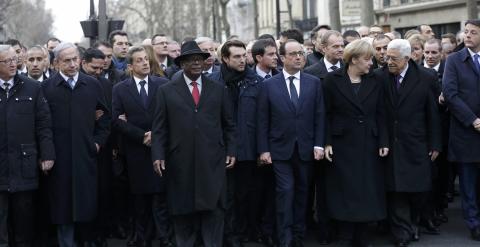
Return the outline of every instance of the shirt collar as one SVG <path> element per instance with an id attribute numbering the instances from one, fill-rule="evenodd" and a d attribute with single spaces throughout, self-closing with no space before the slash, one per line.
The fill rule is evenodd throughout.
<path id="1" fill-rule="evenodd" d="M 291 76 L 294 76 L 296 80 L 297 79 L 300 80 L 300 71 L 299 71 L 293 75 L 290 74 L 284 70 L 282 71 L 284 76 L 285 80 L 289 80 L 287 79 Z"/>
<path id="2" fill-rule="evenodd" d="M 326 58 L 325 56 L 323 59 L 326 67 L 328 71 L 331 68 L 329 67 L 336 66 L 338 68 L 342 67 L 341 66 L 341 64 L 339 60 L 336 64 L 331 64 Z"/>
<path id="3" fill-rule="evenodd" d="M 409 67 L 408 61 L 405 68 L 400 74 L 401 78 L 404 79 L 406 74 Z"/>
<path id="4" fill-rule="evenodd" d="M 441 62 L 440 62 L 436 65 L 433 67 L 429 67 L 426 61 L 425 59 L 423 63 L 425 68 L 428 68 L 433 69 L 438 72 L 440 65 Z"/>
<path id="5" fill-rule="evenodd" d="M 187 85 L 190 86 L 190 85 L 192 81 L 190 78 L 188 78 L 184 73 L 183 76 Z M 202 76 L 199 76 L 195 81 L 199 87 L 200 86 L 202 85 Z"/>
<path id="6" fill-rule="evenodd" d="M 206 73 L 211 74 L 213 73 L 213 69 L 214 65 L 212 65 L 209 69 L 202 72 L 202 73 Z"/>
<path id="7" fill-rule="evenodd" d="M 137 85 L 141 82 L 139 81 L 143 81 L 142 80 L 146 82 L 147 85 L 148 83 L 148 76 L 147 76 L 143 79 L 141 79 L 135 76 L 133 76 L 134 80 L 135 81 Z"/>
<path id="8" fill-rule="evenodd" d="M 61 72 L 59 72 L 63 79 L 67 82 L 70 77 L 67 76 L 60 71 Z M 76 75 L 73 76 L 72 79 L 73 77 L 75 84 L 78 80 L 79 74 L 77 71 Z"/>
<path id="9" fill-rule="evenodd" d="M 467 48 L 469 53 L 473 60 L 475 54 L 480 55 L 480 52 L 476 53 L 475 53 L 469 48 Z"/>
<path id="10" fill-rule="evenodd" d="M 10 86 L 9 85 L 10 89 L 14 84 L 14 77 L 13 77 L 7 81 L 6 81 Z M 5 81 L 1 79 L 0 80 L 0 85 L 3 89 L 4 87 L 4 85 Z"/>
<path id="11" fill-rule="evenodd" d="M 265 78 L 266 75 L 268 75 L 272 76 L 272 72 L 270 69 L 269 73 L 266 73 L 257 66 L 255 66 L 257 75 L 258 75 L 263 78 Z"/>

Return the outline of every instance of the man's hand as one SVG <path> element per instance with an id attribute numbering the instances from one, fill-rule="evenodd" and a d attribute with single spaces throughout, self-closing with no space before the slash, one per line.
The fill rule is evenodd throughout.
<path id="1" fill-rule="evenodd" d="M 472 124 L 474 128 L 478 131 L 480 131 L 480 119 L 478 118 L 476 118 L 473 123 L 474 124 Z"/>
<path id="2" fill-rule="evenodd" d="M 159 176 L 163 176 L 163 172 L 161 172 L 165 170 L 165 160 L 155 160 L 153 164 L 154 168 L 154 170 Z"/>
<path id="3" fill-rule="evenodd" d="M 151 131 L 149 131 L 144 134 L 143 144 L 150 147 L 151 145 Z"/>
<path id="4" fill-rule="evenodd" d="M 443 94 L 443 91 L 439 96 L 438 101 L 440 105 L 444 105 L 445 101 Z"/>
<path id="5" fill-rule="evenodd" d="M 226 168 L 228 169 L 233 168 L 235 164 L 236 158 L 232 156 L 227 156 L 226 159 L 226 164 L 227 164 Z"/>
<path id="6" fill-rule="evenodd" d="M 54 160 L 43 160 L 45 161 L 41 161 L 41 169 L 44 173 L 44 174 L 48 175 L 48 171 L 51 170 L 54 164 Z"/>
<path id="7" fill-rule="evenodd" d="M 386 157 L 388 155 L 389 151 L 389 149 L 385 147 L 381 148 L 379 150 L 379 156 L 382 157 Z"/>
<path id="8" fill-rule="evenodd" d="M 320 148 L 314 148 L 314 159 L 318 161 L 319 160 L 323 159 L 325 154 L 324 149 Z"/>
<path id="9" fill-rule="evenodd" d="M 333 160 L 333 150 L 332 146 L 328 145 L 325 148 L 325 156 L 328 161 L 332 162 Z"/>
<path id="10" fill-rule="evenodd" d="M 127 122 L 127 118 L 125 114 L 122 114 L 118 116 L 118 120 L 119 119 L 123 121 Z"/>
<path id="11" fill-rule="evenodd" d="M 429 157 L 430 155 L 431 159 L 432 162 L 435 161 L 439 154 L 439 152 L 435 150 L 433 150 L 429 152 Z"/>
<path id="12" fill-rule="evenodd" d="M 272 160 L 271 157 L 270 152 L 265 152 L 260 155 L 260 163 L 265 165 L 266 164 L 272 164 Z"/>
<path id="13" fill-rule="evenodd" d="M 95 115 L 96 115 L 96 119 L 97 121 L 104 115 L 104 111 L 102 110 L 96 110 Z"/>
<path id="14" fill-rule="evenodd" d="M 100 150 L 100 145 L 96 143 L 95 142 L 96 150 L 97 154 Z"/>

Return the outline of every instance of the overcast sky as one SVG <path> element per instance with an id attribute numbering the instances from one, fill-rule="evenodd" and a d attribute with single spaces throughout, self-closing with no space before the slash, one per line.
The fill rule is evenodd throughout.
<path id="1" fill-rule="evenodd" d="M 88 19 L 89 13 L 89 4 L 90 0 L 46 0 L 46 8 L 51 9 L 54 20 L 53 32 L 56 37 L 63 41 L 76 42 L 80 41 L 83 36 L 83 32 L 80 25 L 80 21 Z M 98 1 L 95 0 L 95 5 L 98 5 Z"/>

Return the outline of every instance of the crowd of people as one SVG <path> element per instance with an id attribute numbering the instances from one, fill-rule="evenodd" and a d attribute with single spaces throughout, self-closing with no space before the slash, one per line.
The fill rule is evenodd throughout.
<path id="1" fill-rule="evenodd" d="M 268 246 L 302 247 L 307 230 L 314 235 L 318 244 L 363 247 L 370 246 L 375 234 L 390 234 L 393 246 L 403 247 L 421 239 L 421 234 L 441 235 L 440 226 L 449 220 L 445 210 L 454 199 L 457 174 L 464 221 L 474 240 L 480 241 L 480 223 L 477 181 L 480 161 L 480 20 L 468 20 L 458 33 L 435 34 L 429 25 L 422 25 L 403 34 L 393 31 L 385 34 L 381 26 L 362 27 L 341 33 L 324 24 L 315 27 L 306 41 L 298 29 L 283 30 L 278 40 L 267 33 L 246 44 L 234 35 L 222 44 L 208 37 L 185 38 L 180 44 L 164 34 L 156 34 L 137 45 L 132 45 L 127 32 L 119 30 L 110 33 L 108 41 L 99 41 L 88 49 L 53 37 L 43 45 L 25 47 L 19 40 L 9 39 L 0 45 L 0 195 L 0 247 L 58 246 L 63 247 L 104 247 L 111 238 L 126 239 L 126 246 L 148 247 L 156 239 L 161 247 L 175 246 L 238 247 L 252 241 Z"/>

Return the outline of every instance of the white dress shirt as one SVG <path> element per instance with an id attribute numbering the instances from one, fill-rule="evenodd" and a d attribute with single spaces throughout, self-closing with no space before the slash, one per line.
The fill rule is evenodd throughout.
<path id="1" fill-rule="evenodd" d="M 290 81 L 289 77 L 292 76 L 296 77 L 295 78 L 293 81 L 295 88 L 297 92 L 298 97 L 300 97 L 300 71 L 293 75 L 291 75 L 287 72 L 284 69 L 283 72 L 287 89 L 290 96 L 291 98 L 290 85 Z"/>
<path id="2" fill-rule="evenodd" d="M 77 71 L 76 75 L 72 76 L 74 77 L 69 77 L 63 74 L 61 71 L 59 72 L 62 77 L 63 77 L 66 82 L 68 82 L 68 80 L 69 78 L 73 78 L 74 82 L 74 84 L 75 86 L 78 80 L 79 74 Z"/>
<path id="3" fill-rule="evenodd" d="M 341 69 L 341 64 L 339 60 L 336 64 L 332 64 L 324 57 L 323 59 L 328 72 L 332 72 L 333 70 L 331 68 L 332 66 L 336 66 L 338 70 L 340 67 Z"/>
<path id="4" fill-rule="evenodd" d="M 191 84 L 192 80 L 189 78 L 184 74 L 183 74 L 185 81 L 189 89 L 189 90 L 191 94 L 193 90 L 193 86 Z M 202 79 L 200 75 L 195 81 L 197 83 L 197 87 L 199 91 L 200 95 L 201 94 L 202 86 Z"/>
<path id="5" fill-rule="evenodd" d="M 429 66 L 425 60 L 424 59 L 424 63 L 423 63 L 425 68 L 428 68 L 433 69 L 438 72 L 440 66 L 440 62 L 436 65 L 433 67 L 429 67 Z"/>
<path id="6" fill-rule="evenodd" d="M 270 69 L 269 73 L 266 73 L 257 66 L 255 66 L 257 75 L 258 75 L 263 78 L 265 78 L 266 75 L 270 75 L 271 78 L 272 76 L 272 72 Z"/>
<path id="7" fill-rule="evenodd" d="M 142 80 L 146 82 L 144 86 L 144 87 L 146 91 L 148 97 L 148 76 L 147 76 L 143 79 L 141 79 L 137 77 L 133 76 L 135 82 L 137 87 L 137 89 L 140 95 L 141 86 L 140 83 Z"/>

